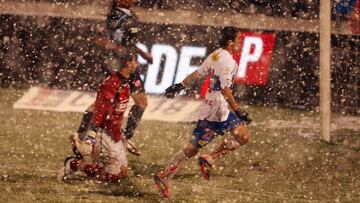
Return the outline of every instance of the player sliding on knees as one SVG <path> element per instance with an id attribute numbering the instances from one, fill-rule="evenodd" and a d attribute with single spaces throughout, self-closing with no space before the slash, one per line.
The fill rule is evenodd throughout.
<path id="1" fill-rule="evenodd" d="M 166 98 L 173 98 L 184 89 L 190 86 L 191 82 L 197 79 L 201 76 L 207 76 L 211 78 L 211 83 L 204 100 L 199 110 L 199 119 L 193 133 L 191 140 L 179 151 L 173 156 L 168 166 L 161 172 L 155 175 L 154 180 L 161 195 L 165 198 L 170 197 L 169 187 L 171 180 L 175 174 L 180 168 L 183 162 L 197 154 L 200 149 L 212 141 L 216 135 L 224 135 L 226 131 L 231 133 L 231 137 L 223 140 L 211 154 L 207 155 L 201 155 L 199 159 L 199 163 L 201 171 L 206 180 L 210 180 L 210 171 L 214 166 L 215 160 L 233 150 L 234 150 L 247 143 L 249 139 L 249 134 L 246 125 L 250 124 L 251 120 L 248 113 L 241 109 L 235 101 L 231 88 L 233 80 L 238 68 L 236 63 L 232 55 L 239 50 L 241 35 L 237 29 L 232 27 L 227 27 L 222 30 L 222 35 L 219 42 L 221 47 L 209 55 L 200 67 L 195 71 L 184 79 L 181 83 L 175 84 L 167 88 L 165 94 Z"/>
<path id="2" fill-rule="evenodd" d="M 144 59 L 150 63 L 152 63 L 152 57 L 149 52 L 148 54 L 135 46 L 138 41 L 138 35 L 140 31 L 138 19 L 137 16 L 129 9 L 134 5 L 137 0 L 113 0 L 110 11 L 107 18 L 107 26 L 103 33 L 103 36 L 97 38 L 96 43 L 107 50 L 112 51 L 115 56 L 119 53 L 127 52 L 131 49 L 135 49 L 136 53 L 141 55 Z M 147 97 L 145 93 L 144 84 L 140 76 L 140 71 L 138 70 L 131 74 L 129 81 L 131 94 L 135 104 L 131 108 L 129 113 L 126 127 L 124 129 L 124 135 L 128 140 L 127 148 L 129 152 L 135 155 L 141 155 L 141 153 L 134 143 L 130 140 L 134 135 L 135 131 L 148 104 L 147 101 Z M 77 132 L 71 138 L 73 141 L 75 136 L 81 139 L 89 127 L 92 118 L 94 114 L 94 103 L 87 108 L 83 116 L 81 123 Z M 81 157 L 81 156 L 77 151 L 74 146 L 74 153 Z"/>
<path id="3" fill-rule="evenodd" d="M 101 181 L 117 181 L 128 176 L 128 168 L 125 148 L 127 139 L 123 135 L 121 131 L 121 127 L 125 111 L 129 102 L 130 94 L 130 86 L 129 82 L 130 76 L 136 69 L 137 65 L 135 54 L 129 52 L 118 56 L 120 64 L 119 71 L 115 71 L 107 78 L 99 86 L 95 103 L 95 109 L 93 118 L 90 123 L 91 127 L 87 131 L 81 140 L 75 137 L 74 144 L 82 157 L 69 157 L 65 159 L 64 166 L 60 171 L 58 175 L 58 180 L 63 180 L 79 171 L 83 172 L 88 176 Z"/>

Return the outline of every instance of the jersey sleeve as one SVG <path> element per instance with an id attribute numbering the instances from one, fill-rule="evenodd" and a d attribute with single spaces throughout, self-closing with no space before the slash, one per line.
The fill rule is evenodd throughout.
<path id="1" fill-rule="evenodd" d="M 232 63 L 234 62 L 230 60 L 224 60 L 221 64 L 220 62 L 219 73 L 219 77 L 222 90 L 223 89 L 229 87 L 231 87 L 233 83 L 233 80 L 234 72 L 236 68 L 236 63 Z"/>
<path id="2" fill-rule="evenodd" d="M 205 76 L 209 74 L 210 67 L 209 66 L 209 58 L 208 56 L 205 60 L 200 66 L 197 70 L 197 71 L 200 75 Z"/>

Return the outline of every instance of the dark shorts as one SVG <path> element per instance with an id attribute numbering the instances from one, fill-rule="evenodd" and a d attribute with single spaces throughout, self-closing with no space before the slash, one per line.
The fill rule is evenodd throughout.
<path id="1" fill-rule="evenodd" d="M 194 128 L 192 139 L 189 141 L 200 149 L 209 143 L 218 135 L 224 135 L 225 133 L 230 131 L 234 129 L 243 123 L 243 121 L 238 118 L 234 113 L 230 112 L 228 117 L 226 121 L 220 122 L 215 122 L 204 120 L 199 120 L 195 129 Z"/>
<path id="2" fill-rule="evenodd" d="M 140 72 L 137 70 L 132 74 L 130 76 L 130 90 L 131 94 L 145 93 L 144 83 L 141 78 L 140 76 Z"/>

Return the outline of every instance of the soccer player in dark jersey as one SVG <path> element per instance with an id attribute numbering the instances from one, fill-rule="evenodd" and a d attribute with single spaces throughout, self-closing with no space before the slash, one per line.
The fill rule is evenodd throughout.
<path id="1" fill-rule="evenodd" d="M 107 27 L 103 35 L 96 40 L 96 43 L 108 50 L 120 53 L 129 51 L 130 50 L 134 50 L 150 63 L 152 63 L 152 58 L 150 54 L 143 51 L 136 47 L 136 43 L 138 42 L 138 34 L 140 30 L 138 26 L 138 17 L 129 9 L 135 4 L 135 0 L 114 0 L 111 6 L 111 10 L 107 18 Z M 130 76 L 130 86 L 131 96 L 136 104 L 132 106 L 129 113 L 127 124 L 124 130 L 124 134 L 128 140 L 127 148 L 132 154 L 139 155 L 141 154 L 133 142 L 129 141 L 133 136 L 136 129 L 147 106 L 147 97 L 145 93 L 144 85 L 138 70 Z M 88 128 L 94 113 L 94 104 L 91 104 L 85 112 L 78 131 L 80 137 Z"/>
<path id="2" fill-rule="evenodd" d="M 127 161 L 125 149 L 127 139 L 123 137 L 121 130 L 122 121 L 130 98 L 130 75 L 135 72 L 137 65 L 135 54 L 130 53 L 124 53 L 118 57 L 121 64 L 118 71 L 113 71 L 110 76 L 103 81 L 99 86 L 95 103 L 94 115 L 91 121 L 91 126 L 82 140 L 76 138 L 75 144 L 82 156 L 81 158 L 75 157 L 70 157 L 65 160 L 63 169 L 59 172 L 58 177 L 59 181 L 65 179 L 77 171 L 82 171 L 90 177 L 103 181 L 115 181 L 128 176 L 127 167 Z"/>

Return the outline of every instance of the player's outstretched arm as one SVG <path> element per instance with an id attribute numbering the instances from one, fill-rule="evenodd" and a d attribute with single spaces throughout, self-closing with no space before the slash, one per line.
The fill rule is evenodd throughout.
<path id="1" fill-rule="evenodd" d="M 113 42 L 114 41 L 107 39 L 109 38 L 103 37 L 98 37 L 97 39 L 96 37 L 95 43 L 100 46 L 108 50 L 111 50 L 121 53 L 125 51 L 125 48 L 123 46 L 119 45 L 118 44 Z"/>
<path id="2" fill-rule="evenodd" d="M 121 54 L 126 51 L 125 47 L 122 46 L 105 37 L 97 37 L 95 43 L 96 41 L 96 44 L 108 50 L 112 50 L 117 52 L 120 54 Z M 151 64 L 153 63 L 153 59 L 150 53 L 149 52 L 145 52 L 137 47 L 136 48 L 136 52 L 142 56 L 147 62 Z"/>
<path id="3" fill-rule="evenodd" d="M 182 82 L 182 83 L 185 87 L 189 87 L 193 81 L 194 81 L 200 77 L 200 75 L 198 71 L 197 70 L 195 71 L 186 77 Z"/>
<path id="4" fill-rule="evenodd" d="M 177 83 L 169 87 L 165 90 L 165 96 L 168 98 L 173 98 L 178 94 L 184 89 L 187 87 L 189 87 L 192 82 L 197 79 L 200 75 L 198 72 L 199 71 L 194 71 L 194 72 L 187 76 L 181 83 Z"/>
<path id="5" fill-rule="evenodd" d="M 228 87 L 224 87 L 226 88 L 222 88 L 221 92 L 224 97 L 228 103 L 230 107 L 233 111 L 236 111 L 239 107 L 235 100 L 234 95 L 233 97 L 232 90 Z"/>
<path id="6" fill-rule="evenodd" d="M 222 89 L 221 92 L 228 103 L 230 107 L 240 119 L 245 121 L 246 124 L 250 124 L 252 120 L 247 112 L 241 109 L 236 102 L 234 97 L 232 93 L 232 90 L 228 87 L 226 87 Z"/>
<path id="7" fill-rule="evenodd" d="M 153 62 L 153 58 L 149 52 L 146 52 L 137 47 L 136 48 L 136 52 L 142 56 L 140 57 L 143 57 L 148 63 L 152 64 Z"/>

